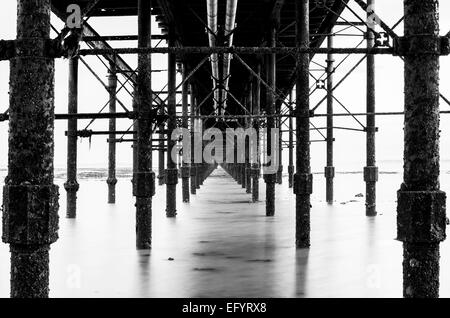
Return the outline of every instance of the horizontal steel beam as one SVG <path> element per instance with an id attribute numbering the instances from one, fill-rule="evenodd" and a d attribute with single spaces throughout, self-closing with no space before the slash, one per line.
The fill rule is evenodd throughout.
<path id="1" fill-rule="evenodd" d="M 293 47 L 257 47 L 168 47 L 160 48 L 154 47 L 152 48 L 138 48 L 94 49 L 84 49 L 79 51 L 79 55 L 85 56 L 86 55 L 137 54 L 203 54 L 207 55 L 214 54 L 235 54 L 265 54 L 294 55 L 302 53 L 319 54 L 326 54 L 330 53 L 337 54 L 385 54 L 392 55 L 395 51 L 391 48 L 374 48 L 370 49 L 366 48 L 308 48 L 310 49 Z"/>
<path id="2" fill-rule="evenodd" d="M 85 36 L 81 39 L 86 42 L 99 41 L 137 41 L 139 36 L 135 35 L 122 35 L 120 36 Z M 168 39 L 168 35 L 152 35 L 151 38 L 153 40 L 164 40 Z"/>

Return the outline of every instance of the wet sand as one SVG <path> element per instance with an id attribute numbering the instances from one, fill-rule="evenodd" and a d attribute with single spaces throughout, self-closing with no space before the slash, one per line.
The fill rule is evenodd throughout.
<path id="1" fill-rule="evenodd" d="M 336 205 L 330 206 L 324 202 L 324 175 L 315 175 L 312 216 L 311 250 L 296 250 L 294 244 L 295 218 L 295 198 L 287 184 L 287 178 L 276 190 L 276 217 L 265 218 L 264 185 L 261 181 L 261 203 L 251 204 L 251 197 L 222 170 L 218 168 L 188 204 L 178 203 L 178 218 L 169 220 L 165 216 L 165 187 L 158 187 L 154 200 L 153 235 L 153 249 L 149 251 L 135 251 L 134 205 L 131 195 L 131 181 L 121 177 L 117 186 L 117 205 L 106 205 L 107 187 L 103 179 L 81 179 L 78 205 L 78 219 L 65 220 L 65 192 L 61 190 L 60 239 L 51 248 L 51 297 L 402 297 L 402 244 L 396 241 L 396 213 L 395 192 L 401 181 L 401 174 L 381 174 L 378 189 L 378 218 L 365 218 L 364 198 L 354 196 L 365 191 L 361 174 L 338 174 L 336 180 Z M 450 297 L 450 247 L 448 241 L 441 245 L 441 297 Z M 0 244 L 0 297 L 9 297 L 9 250 L 7 245 Z M 446 185 L 450 175 L 445 174 L 442 178 Z M 62 187 L 63 178 L 57 178 L 56 182 Z"/>

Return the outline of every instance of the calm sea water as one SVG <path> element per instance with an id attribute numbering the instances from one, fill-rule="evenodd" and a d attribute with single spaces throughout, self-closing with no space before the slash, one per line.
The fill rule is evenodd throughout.
<path id="1" fill-rule="evenodd" d="M 178 218 L 169 220 L 165 216 L 165 187 L 158 187 L 154 200 L 153 233 L 153 250 L 136 252 L 134 228 L 134 201 L 131 194 L 130 172 L 125 169 L 119 171 L 117 205 L 106 205 L 107 192 L 105 170 L 80 170 L 80 188 L 78 204 L 78 219 L 65 220 L 65 192 L 61 190 L 60 239 L 51 248 L 51 297 L 402 297 L 402 245 L 395 240 L 396 228 L 396 192 L 402 180 L 400 161 L 380 165 L 382 172 L 378 188 L 378 218 L 364 217 L 364 199 L 356 196 L 364 191 L 364 183 L 360 171 L 339 173 L 336 178 L 336 203 L 331 207 L 324 202 L 324 175 L 315 174 L 312 216 L 311 248 L 307 250 L 296 250 L 294 245 L 295 223 L 295 198 L 287 184 L 287 179 L 276 191 L 276 217 L 265 218 L 264 184 L 261 180 L 261 202 L 254 204 L 250 202 L 251 197 L 221 169 L 216 170 L 189 204 L 178 203 Z M 0 297 L 9 297 L 9 250 L 7 245 L 0 243 Z M 442 260 L 441 277 L 441 296 L 450 298 L 450 247 L 448 241 L 441 245 Z M 450 193 L 450 177 L 443 163 L 442 189 Z M 63 171 L 56 171 L 56 182 L 62 187 L 65 177 Z"/>

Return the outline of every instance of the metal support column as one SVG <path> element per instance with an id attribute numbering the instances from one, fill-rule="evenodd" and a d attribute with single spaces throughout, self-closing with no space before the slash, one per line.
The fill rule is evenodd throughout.
<path id="1" fill-rule="evenodd" d="M 245 165 L 246 193 L 251 194 L 252 192 L 251 171 L 251 164 L 250 160 L 251 154 L 251 141 L 248 139 L 246 139 L 246 161 Z M 250 114 L 253 112 L 253 83 L 250 82 L 248 96 L 247 104 L 248 110 Z M 247 120 L 246 118 L 246 127 L 247 129 L 252 128 L 252 119 L 248 118 Z"/>
<path id="2" fill-rule="evenodd" d="M 400 39 L 404 42 L 403 50 L 400 54 L 404 56 L 405 64 L 405 122 L 404 181 L 398 193 L 397 223 L 398 239 L 403 242 L 403 293 L 405 298 L 434 298 L 439 296 L 439 263 L 440 255 L 439 246 L 446 236 L 446 194 L 440 190 L 439 177 L 440 172 L 439 129 L 440 116 L 439 111 L 439 88 L 440 46 L 438 8 L 438 0 L 404 0 L 405 21 L 404 38 Z"/>
<path id="3" fill-rule="evenodd" d="M 182 106 L 183 126 L 184 130 L 189 128 L 188 117 L 188 110 L 189 104 L 188 106 L 189 83 L 185 82 L 187 73 L 187 67 L 186 63 L 183 63 L 182 68 L 182 81 L 186 83 L 182 84 Z M 181 159 L 182 168 L 181 166 L 182 188 L 182 199 L 184 203 L 190 202 L 190 191 L 189 187 L 190 171 L 190 164 Z"/>
<path id="4" fill-rule="evenodd" d="M 164 149 L 166 147 L 166 143 L 165 140 L 168 139 L 168 135 L 164 133 L 165 128 L 166 126 L 165 122 L 163 122 L 159 125 L 158 129 L 160 132 L 159 137 L 158 166 L 158 184 L 161 186 L 165 184 L 165 157 L 166 155 Z M 163 116 L 165 113 L 165 109 L 164 105 L 161 105 L 159 109 L 159 115 Z"/>
<path id="5" fill-rule="evenodd" d="M 309 71 L 310 55 L 307 53 L 299 53 L 297 56 L 297 74 L 296 91 L 297 95 L 296 102 L 296 133 L 297 137 L 296 148 L 296 173 L 294 177 L 294 192 L 296 195 L 296 244 L 297 248 L 306 248 L 310 246 L 310 196 L 312 193 L 312 177 L 310 163 L 310 144 L 309 97 Z M 300 48 L 308 49 L 310 45 L 309 18 L 309 0 L 296 1 L 296 45 Z"/>
<path id="6" fill-rule="evenodd" d="M 275 114 L 276 100 L 274 94 L 271 90 L 267 90 L 267 99 L 266 112 L 269 117 L 267 119 L 267 142 L 266 146 L 267 151 L 267 155 L 271 157 L 272 165 L 275 157 L 278 157 L 279 148 L 272 149 L 272 129 L 276 128 L 274 117 L 271 116 Z M 275 185 L 277 176 L 277 172 L 269 174 L 265 172 L 264 176 L 266 187 L 266 216 L 275 216 Z M 269 54 L 267 60 L 267 74 L 268 76 L 267 83 L 274 91 L 276 87 L 276 54 Z M 276 47 L 277 43 L 276 39 L 277 35 L 277 30 L 276 23 L 272 23 L 270 30 L 268 43 L 270 47 Z"/>
<path id="7" fill-rule="evenodd" d="M 108 177 L 107 181 L 108 187 L 108 203 L 113 205 L 116 201 L 116 186 L 117 182 L 116 173 L 116 141 L 115 143 L 116 135 L 115 133 L 116 129 L 116 119 L 112 117 L 109 121 L 109 141 L 108 148 L 109 146 L 108 159 Z M 117 84 L 116 65 L 113 61 L 110 64 L 110 69 L 108 79 L 108 86 L 110 99 L 109 102 L 109 110 L 110 114 L 116 114 L 116 105 L 117 99 L 116 95 L 117 89 Z"/>
<path id="8" fill-rule="evenodd" d="M 334 83 L 333 79 L 334 73 L 334 57 L 332 53 L 328 53 L 327 60 L 327 129 L 327 166 L 325 167 L 326 189 L 326 200 L 328 204 L 333 204 L 334 200 L 334 179 L 335 175 L 334 158 L 334 128 L 333 130 L 334 122 L 334 98 L 333 93 Z M 332 49 L 334 45 L 334 35 L 330 35 L 327 38 L 328 44 L 328 48 Z M 332 34 L 332 30 L 331 29 L 329 34 Z"/>
<path id="9" fill-rule="evenodd" d="M 364 180 L 366 183 L 366 216 L 377 216 L 376 207 L 376 184 L 378 180 L 378 167 L 376 167 L 376 152 L 375 137 L 377 129 L 376 128 L 375 115 L 370 115 L 371 114 L 375 113 L 376 109 L 375 86 L 375 55 L 367 55 L 367 112 L 369 115 L 367 115 L 366 134 L 367 141 L 366 142 L 367 146 L 366 150 L 367 154 L 367 165 L 364 169 Z M 367 32 L 367 47 L 372 49 L 375 45 L 375 36 L 371 29 L 374 26 L 369 25 Z M 376 0 L 369 0 L 368 5 L 373 9 Z"/>
<path id="10" fill-rule="evenodd" d="M 46 298 L 49 293 L 49 255 L 50 245 L 58 239 L 58 186 L 54 185 L 54 59 L 47 56 L 46 44 L 50 37 L 50 15 L 51 9 L 50 0 L 17 0 L 17 28 L 16 55 L 10 61 L 10 89 L 8 173 L 3 192 L 3 242 L 10 244 L 11 258 L 11 276 L 10 295 L 14 298 Z"/>
<path id="11" fill-rule="evenodd" d="M 254 119 L 253 124 L 257 134 L 257 162 L 252 164 L 252 201 L 255 202 L 259 201 L 259 183 L 261 166 L 260 165 L 260 157 L 261 159 L 260 152 L 260 127 L 261 119 Z M 258 63 L 257 70 L 258 78 L 254 77 L 254 86 L 253 111 L 253 115 L 260 116 L 261 87 L 261 83 L 260 79 L 261 73 L 261 63 Z"/>
<path id="12" fill-rule="evenodd" d="M 76 218 L 76 209 L 77 193 L 79 189 L 79 184 L 77 181 L 77 125 L 78 119 L 68 119 L 67 146 L 67 182 L 63 185 L 67 193 L 67 203 L 66 218 Z M 68 113 L 71 114 L 76 114 L 78 111 L 78 72 L 79 60 L 78 56 L 73 58 L 69 59 L 69 66 Z"/>
<path id="13" fill-rule="evenodd" d="M 167 217 L 176 217 L 176 187 L 178 183 L 178 171 L 176 162 L 176 158 L 172 158 L 172 154 L 173 150 L 177 143 L 171 139 L 173 131 L 177 128 L 176 115 L 176 55 L 172 53 L 168 53 L 168 110 L 168 140 L 167 163 L 167 168 L 165 172 L 166 194 L 166 213 Z M 173 27 L 170 25 L 169 36 L 169 47 L 175 47 L 175 37 Z"/>
<path id="14" fill-rule="evenodd" d="M 191 156 L 190 177 L 191 193 L 192 195 L 196 195 L 197 185 L 196 180 L 197 182 L 197 165 L 195 162 L 195 144 L 194 139 L 195 133 L 194 129 L 195 125 L 195 118 L 196 100 L 194 92 L 194 85 L 191 84 L 190 87 L 191 96 L 190 97 L 191 102 L 190 105 L 190 112 L 191 116 L 190 119 L 191 141 Z"/>
<path id="15" fill-rule="evenodd" d="M 138 56 L 138 61 L 137 84 L 135 96 L 138 114 L 137 127 L 137 166 L 134 175 L 134 186 L 133 193 L 136 198 L 136 244 L 138 249 L 147 249 L 151 248 L 152 213 L 152 198 L 155 193 L 155 175 L 152 169 L 152 124 L 153 120 L 152 116 L 151 61 L 151 54 L 141 52 Z M 138 44 L 139 48 L 146 48 L 151 47 L 151 1 L 145 0 L 138 0 Z"/>
<path id="16" fill-rule="evenodd" d="M 294 115 L 293 108 L 293 91 L 291 91 L 289 95 L 289 106 L 290 108 L 289 113 L 291 117 L 289 117 L 289 165 L 288 169 L 289 177 L 289 188 L 293 188 L 293 182 L 295 170 L 294 161 L 294 131 L 293 118 L 292 116 Z"/>

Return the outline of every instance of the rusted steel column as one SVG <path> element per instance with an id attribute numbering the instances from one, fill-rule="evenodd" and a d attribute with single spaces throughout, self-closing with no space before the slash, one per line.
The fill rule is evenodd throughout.
<path id="1" fill-rule="evenodd" d="M 335 175 L 334 158 L 334 128 L 333 130 L 334 122 L 333 118 L 334 108 L 334 103 L 333 92 L 334 84 L 333 80 L 334 68 L 334 57 L 332 53 L 328 53 L 327 60 L 327 129 L 327 166 L 325 167 L 326 189 L 326 200 L 328 204 L 333 204 L 334 200 L 334 179 Z M 328 48 L 333 48 L 334 36 L 330 35 L 327 39 L 328 44 Z M 329 31 L 332 33 L 332 30 Z"/>
<path id="2" fill-rule="evenodd" d="M 446 214 L 445 210 L 446 194 L 440 190 L 439 177 L 440 170 L 439 137 L 439 66 L 440 42 L 439 33 L 438 0 L 404 0 L 405 20 L 405 37 L 401 39 L 403 43 L 405 66 L 405 122 L 404 181 L 398 193 L 398 209 L 397 221 L 398 239 L 403 242 L 404 255 L 403 266 L 403 293 L 405 298 L 433 298 L 439 296 L 439 245 L 446 237 Z"/>
<path id="3" fill-rule="evenodd" d="M 135 96 L 138 114 L 137 127 L 137 168 L 134 174 L 134 189 L 133 193 L 136 198 L 136 244 L 138 249 L 147 249 L 151 248 L 152 213 L 152 198 L 155 192 L 155 175 L 152 169 L 152 111 L 151 68 L 151 54 L 142 53 L 138 55 L 138 61 L 137 84 Z M 138 0 L 138 47 L 145 48 L 151 47 L 151 1 Z"/>
<path id="4" fill-rule="evenodd" d="M 376 167 L 376 149 L 375 136 L 377 131 L 375 115 L 367 115 L 366 132 L 366 155 L 367 165 L 364 169 L 364 180 L 366 183 L 366 216 L 377 216 L 376 205 L 376 184 L 378 180 L 378 167 Z M 376 109 L 375 84 L 375 55 L 367 55 L 367 113 L 375 113 Z M 375 45 L 375 36 L 371 30 L 371 26 L 369 26 L 367 30 L 367 47 L 372 49 Z M 375 4 L 375 0 L 369 0 L 367 4 L 373 8 Z"/>
<path id="5" fill-rule="evenodd" d="M 115 133 L 116 129 L 116 119 L 112 118 L 109 121 L 109 130 L 110 132 L 109 137 L 110 143 L 109 141 L 108 166 L 108 177 L 107 181 L 108 187 L 108 203 L 113 205 L 116 201 L 116 186 L 117 182 L 116 173 L 116 143 L 113 141 L 117 138 Z M 117 99 L 116 95 L 117 87 L 117 83 L 116 66 L 114 62 L 110 62 L 110 69 L 108 79 L 108 86 L 110 98 L 109 103 L 109 112 L 112 114 L 116 113 L 116 103 Z"/>
<path id="6" fill-rule="evenodd" d="M 277 184 L 282 185 L 283 179 L 283 163 L 282 159 L 283 149 L 283 133 L 282 124 L 283 118 L 278 118 L 277 120 L 277 124 L 276 124 L 279 130 L 279 147 L 278 151 L 279 151 L 278 157 L 279 167 L 277 172 L 276 181 Z M 277 103 L 276 113 L 281 115 L 281 104 Z"/>
<path id="7" fill-rule="evenodd" d="M 296 173 L 294 177 L 294 192 L 296 195 L 296 244 L 297 248 L 306 248 L 310 246 L 310 196 L 312 193 L 312 178 L 310 162 L 309 97 L 309 69 L 310 57 L 308 53 L 302 53 L 297 55 L 297 74 L 296 91 L 297 95 L 296 102 L 296 133 L 297 137 L 296 148 Z M 300 48 L 309 48 L 310 43 L 309 38 L 309 0 L 296 1 L 296 12 L 297 24 L 296 45 Z"/>
<path id="8" fill-rule="evenodd" d="M 182 198 L 183 202 L 190 202 L 190 191 L 189 187 L 190 171 L 190 165 L 180 158 L 182 166 L 181 168 L 182 186 Z M 189 84 L 186 82 L 182 87 L 182 106 L 183 126 L 184 130 L 189 128 L 188 110 L 189 105 L 188 104 Z M 183 83 L 186 79 L 187 73 L 187 69 L 186 63 L 183 63 L 182 70 L 182 77 Z"/>
<path id="9" fill-rule="evenodd" d="M 11 298 L 46 298 L 49 293 L 49 255 L 50 245 L 58 239 L 58 186 L 53 184 L 54 176 L 54 60 L 46 55 L 46 43 L 50 34 L 50 0 L 18 0 L 16 56 L 10 60 L 10 88 L 8 173 L 3 192 L 3 242 L 10 244 L 11 258 Z"/>
<path id="10" fill-rule="evenodd" d="M 293 118 L 292 116 L 294 115 L 293 108 L 293 92 L 291 91 L 289 95 L 289 101 L 290 109 L 289 113 L 291 117 L 289 117 L 289 165 L 288 169 L 289 177 L 289 188 L 293 188 L 293 180 L 295 171 L 294 160 L 294 131 Z"/>
<path id="11" fill-rule="evenodd" d="M 195 118 L 194 118 L 196 111 L 196 99 L 194 93 L 194 87 L 191 83 L 190 88 L 191 93 L 190 98 L 191 102 L 190 103 L 190 112 L 191 116 L 190 118 L 191 140 L 191 157 L 190 176 L 191 194 L 195 196 L 197 187 L 196 182 L 197 166 L 195 162 L 195 145 L 194 138 L 195 134 L 194 130 L 195 124 Z"/>
<path id="12" fill-rule="evenodd" d="M 165 143 L 165 139 L 167 139 L 168 135 L 164 133 L 165 128 L 165 124 L 163 121 L 159 126 L 158 128 L 160 132 L 159 137 L 159 141 L 158 162 L 158 184 L 161 186 L 165 184 L 165 154 L 166 156 L 164 149 L 166 147 Z M 159 115 L 164 115 L 165 113 L 165 107 L 162 105 L 159 110 Z"/>
<path id="13" fill-rule="evenodd" d="M 259 190 L 260 168 L 261 170 L 260 163 L 260 123 L 261 123 L 260 119 L 255 119 L 253 122 L 253 127 L 255 128 L 257 135 L 257 162 L 252 164 L 252 201 L 255 202 L 259 201 Z M 260 114 L 261 88 L 261 82 L 258 78 L 254 78 L 254 93 L 252 113 L 257 116 L 261 115 Z M 258 63 L 257 69 L 257 73 L 260 78 L 261 75 L 261 63 Z"/>
<path id="14" fill-rule="evenodd" d="M 167 164 L 167 168 L 165 172 L 166 194 L 166 213 L 167 217 L 176 217 L 176 187 L 178 183 L 178 171 L 176 162 L 176 158 L 172 158 L 172 154 L 173 150 L 177 143 L 171 139 L 173 131 L 177 128 L 176 115 L 176 55 L 172 53 L 168 55 L 168 117 L 168 141 Z M 173 27 L 170 27 L 169 34 L 169 47 L 175 47 L 175 41 Z"/>
<path id="15" fill-rule="evenodd" d="M 251 157 L 251 147 L 252 145 L 250 140 L 246 140 L 246 156 L 245 171 L 245 175 L 246 193 L 251 194 L 252 192 L 251 168 L 250 155 Z M 250 114 L 252 113 L 253 103 L 253 86 L 251 82 L 250 81 L 249 90 L 247 104 L 248 110 Z M 252 119 L 248 118 L 250 119 L 246 119 L 246 128 L 248 129 L 252 128 Z"/>
<path id="16" fill-rule="evenodd" d="M 266 185 L 266 216 L 275 216 L 275 186 L 277 175 L 277 173 L 269 174 L 264 174 L 264 178 Z M 267 82 L 270 87 L 275 90 L 276 86 L 276 54 L 269 54 L 267 60 L 267 76 L 268 74 Z M 272 129 L 276 128 L 274 117 L 268 117 L 267 120 L 267 154 L 272 157 L 271 160 L 274 160 L 275 153 L 279 151 L 279 149 L 272 149 Z M 266 113 L 270 116 L 275 114 L 276 100 L 274 94 L 271 90 L 267 90 L 267 98 Z M 277 28 L 276 23 L 272 23 L 269 36 L 269 47 L 276 47 Z"/>
<path id="17" fill-rule="evenodd" d="M 67 193 L 67 198 L 66 205 L 67 203 L 66 218 L 76 218 L 76 207 L 77 193 L 79 189 L 79 184 L 77 181 L 77 119 L 68 119 L 67 146 L 67 182 L 63 185 Z M 78 111 L 78 64 L 79 60 L 77 56 L 73 58 L 69 59 L 69 67 L 68 112 L 70 114 L 76 114 Z"/>

